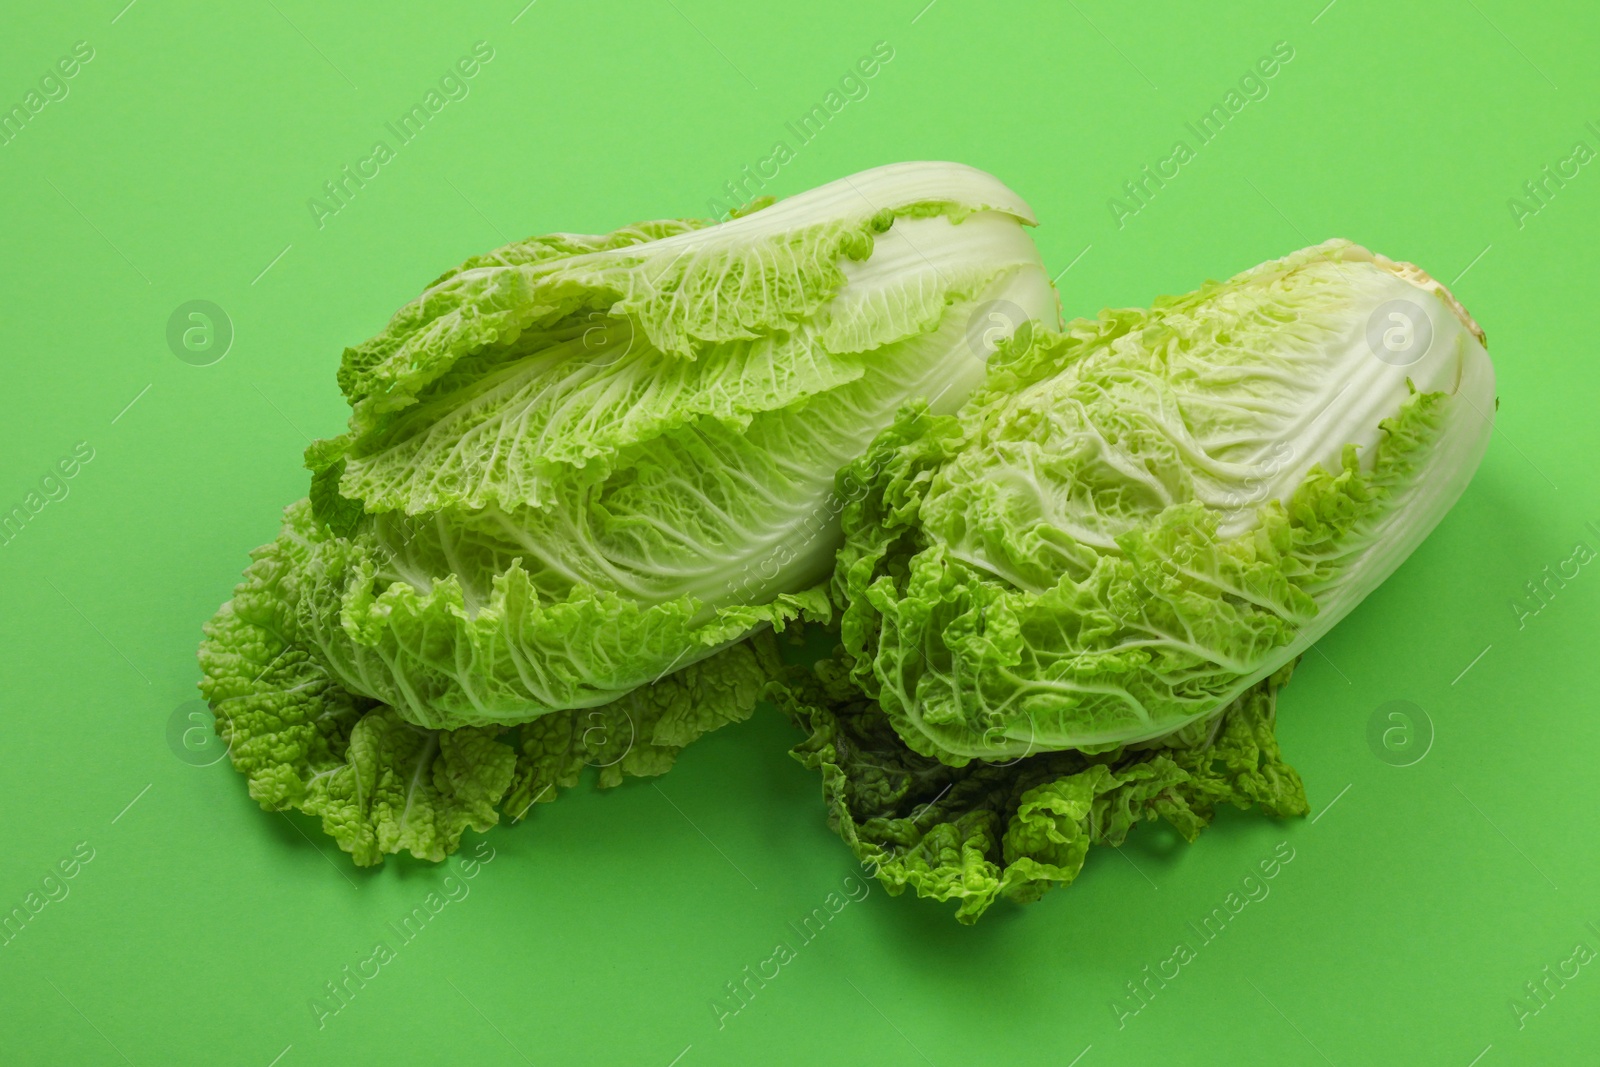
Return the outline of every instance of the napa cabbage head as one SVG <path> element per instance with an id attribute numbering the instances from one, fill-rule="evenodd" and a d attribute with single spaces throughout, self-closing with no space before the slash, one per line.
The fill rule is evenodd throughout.
<path id="1" fill-rule="evenodd" d="M 1311 646 L 1402 563 L 1459 497 L 1487 447 L 1495 404 L 1493 371 L 1476 325 L 1444 289 L 1417 269 L 1334 240 L 1143 310 L 1108 311 L 1055 333 L 1043 329 L 991 361 L 985 383 L 956 415 L 909 409 L 851 470 L 873 488 L 848 508 L 834 591 L 844 608 L 843 635 L 857 682 L 877 699 L 907 746 L 952 764 L 1067 749 L 1093 752 L 1204 728 L 1208 719 Z"/>
<path id="2" fill-rule="evenodd" d="M 600 766 L 602 783 L 665 770 L 682 746 L 715 726 L 747 716 L 775 662 L 766 633 L 832 613 L 824 587 L 841 537 L 835 477 L 910 400 L 953 412 L 980 381 L 996 324 L 1055 320 L 1055 297 L 1027 231 L 1029 207 L 995 178 L 959 164 L 911 163 L 872 170 L 719 223 L 684 219 L 642 223 L 607 234 L 537 236 L 471 259 L 435 280 L 370 340 L 344 351 L 337 379 L 351 410 L 347 431 L 306 450 L 312 485 L 205 632 L 202 685 L 237 764 L 264 806 L 308 810 L 362 863 L 401 848 L 438 859 L 468 826 L 482 828 L 572 784 L 585 764 Z"/>
<path id="3" fill-rule="evenodd" d="M 830 824 L 886 889 L 955 902 L 957 919 L 972 923 L 1000 898 L 1026 903 L 1077 877 L 1093 844 L 1121 845 L 1137 823 L 1160 818 L 1191 841 L 1225 804 L 1285 817 L 1308 812 L 1303 785 L 1275 740 L 1277 698 L 1298 657 L 1402 563 L 1457 499 L 1485 451 L 1495 410 L 1494 377 L 1477 325 L 1443 288 L 1417 269 L 1335 240 L 1143 309 L 1113 310 L 1056 331 L 1019 332 L 990 362 L 984 386 L 953 416 L 912 404 L 843 477 L 867 486 L 849 505 L 831 594 L 843 609 L 837 650 L 810 669 L 792 668 L 770 693 L 806 735 L 792 754 L 821 775 Z"/>

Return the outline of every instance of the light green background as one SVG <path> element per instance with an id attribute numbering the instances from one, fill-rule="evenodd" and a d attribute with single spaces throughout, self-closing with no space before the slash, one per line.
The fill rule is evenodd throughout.
<path id="1" fill-rule="evenodd" d="M 95 456 L 0 555 L 1 907 L 14 907 L 81 841 L 95 856 L 0 955 L 0 1061 L 10 1064 L 628 1063 L 633 1064 L 1203 1063 L 1482 1064 L 1592 1062 L 1600 1028 L 1600 967 L 1586 967 L 1519 1029 L 1510 1001 L 1583 942 L 1600 949 L 1600 731 L 1593 671 L 1600 578 L 1585 567 L 1520 628 L 1512 600 L 1581 540 L 1600 549 L 1595 299 L 1600 240 L 1600 163 L 1585 166 L 1520 227 L 1507 202 L 1582 141 L 1600 149 L 1600 15 L 1588 4 L 1326 2 L 1198 4 L 904 2 L 758 5 L 692 0 L 494 2 L 468 14 L 275 0 L 232 4 L 9 4 L 0 38 L 0 107 L 10 108 L 80 39 L 95 56 L 1 153 L 0 509 L 19 503 L 79 441 Z M 873 893 L 847 908 L 722 1030 L 709 1004 L 854 871 L 848 852 L 825 828 L 817 780 L 785 755 L 796 734 L 768 710 L 693 747 L 666 778 L 600 794 L 586 788 L 485 839 L 495 859 L 322 1030 L 307 1003 L 441 882 L 442 871 L 406 861 L 358 872 L 305 820 L 261 813 L 226 763 L 196 769 L 168 748 L 168 718 L 195 695 L 197 631 L 307 482 L 299 450 L 342 425 L 335 361 L 444 267 L 512 237 L 693 213 L 771 148 L 879 40 L 894 58 L 770 183 L 781 195 L 890 160 L 948 157 L 993 171 L 1033 203 L 1068 315 L 1152 300 L 1337 234 L 1422 265 L 1449 283 L 1488 331 L 1502 398 L 1494 444 L 1463 500 L 1411 560 L 1307 658 L 1280 705 L 1283 750 L 1304 775 L 1316 818 L 1283 824 L 1230 811 L 1193 847 L 1146 826 L 1120 854 L 1096 852 L 1076 886 L 963 929 L 937 904 Z M 306 203 L 480 39 L 495 58 L 321 230 Z M 1194 962 L 1121 1029 L 1110 1004 L 1284 840 L 1296 857 Z M 1179 139 L 1281 40 L 1295 57 L 1121 229 L 1107 201 Z M 169 313 L 192 298 L 219 303 L 237 330 L 227 358 L 202 368 L 175 359 L 164 338 Z M 1421 762 L 1391 767 L 1367 744 L 1368 719 L 1388 700 L 1414 701 L 1436 732 Z"/>

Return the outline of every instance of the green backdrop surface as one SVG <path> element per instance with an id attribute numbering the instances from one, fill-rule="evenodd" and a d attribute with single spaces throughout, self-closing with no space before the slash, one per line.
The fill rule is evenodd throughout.
<path id="1" fill-rule="evenodd" d="M 273 0 L 235 5 L 109 1 L 8 7 L 0 40 L 0 110 L 22 109 L 1 134 L 0 508 L 43 502 L 1 546 L 0 911 L 43 902 L 0 949 L 0 1061 L 10 1064 L 618 1063 L 623 1064 L 1293 1063 L 1458 1065 L 1592 1062 L 1600 1028 L 1600 715 L 1594 685 L 1600 537 L 1600 371 L 1593 322 L 1600 263 L 1600 15 L 1591 4 L 1297 2 L 982 4 L 969 0 L 759 5 L 697 0 L 495 2 L 466 12 Z M 758 191 L 785 195 L 882 162 L 957 159 L 992 171 L 1031 201 L 1068 316 L 1153 300 L 1335 235 L 1420 264 L 1451 285 L 1487 330 L 1501 396 L 1496 435 L 1476 480 L 1426 545 L 1303 662 L 1279 707 L 1282 748 L 1306 779 L 1313 816 L 1285 823 L 1229 812 L 1192 847 L 1147 825 L 1120 852 L 1096 851 L 1073 887 L 960 928 L 945 907 L 870 888 L 741 1006 L 726 990 L 858 871 L 824 822 L 818 781 L 785 754 L 798 735 L 771 710 L 695 744 L 665 778 L 602 793 L 583 787 L 519 825 L 466 839 L 477 865 L 352 867 L 309 820 L 261 813 L 214 744 L 189 734 L 199 629 L 307 481 L 299 451 L 342 425 L 335 361 L 447 265 L 517 236 L 711 212 Z M 476 48 L 477 68 L 407 140 L 389 129 Z M 1192 929 L 1272 856 L 1277 875 L 1208 942 Z M 398 947 L 375 976 L 320 1012 L 314 1004 L 384 940 Z M 169 344 L 168 320 L 189 301 L 211 301 L 218 333 Z M 1180 940 L 1200 945 L 1175 980 L 1144 984 Z M 433 892 L 446 904 L 403 939 L 394 926 Z M 842 81 L 873 50 L 886 57 L 870 79 Z M 329 198 L 347 166 L 370 176 Z"/>

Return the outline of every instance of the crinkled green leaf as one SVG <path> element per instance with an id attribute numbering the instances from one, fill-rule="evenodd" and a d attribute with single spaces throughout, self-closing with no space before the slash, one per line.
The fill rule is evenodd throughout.
<path id="1" fill-rule="evenodd" d="M 322 817 L 324 829 L 363 866 L 379 863 L 383 854 L 407 851 L 418 858 L 439 861 L 455 850 L 465 829 L 486 831 L 499 821 L 497 806 L 508 788 L 515 762 L 515 752 L 494 737 L 498 731 L 467 728 L 449 731 L 426 730 L 406 722 L 386 706 L 379 706 L 359 719 L 350 736 L 344 764 L 316 782 L 301 809 Z"/>
<path id="2" fill-rule="evenodd" d="M 1000 213 L 1031 223 L 1028 207 L 986 174 L 952 164 L 902 164 L 865 173 L 714 226 L 696 221 L 641 224 L 604 236 L 557 235 L 520 242 L 446 273 L 417 299 L 402 308 L 378 337 L 346 350 L 338 380 L 354 411 L 350 429 L 356 438 L 383 425 L 389 415 L 410 405 L 466 356 L 514 345 L 525 331 L 564 330 L 600 314 L 624 321 L 650 349 L 691 360 L 706 346 L 793 330 L 817 314 L 848 281 L 847 263 L 872 257 L 875 237 L 891 228 L 897 215 L 919 220 L 938 213 L 960 223 L 979 212 Z"/>
<path id="3" fill-rule="evenodd" d="M 974 760 L 958 768 L 906 748 L 879 704 L 855 687 L 839 660 L 824 660 L 814 673 L 796 668 L 768 694 L 808 736 L 792 752 L 797 760 L 821 773 L 829 824 L 892 895 L 911 887 L 919 896 L 956 901 L 958 920 L 973 923 L 999 898 L 1026 903 L 1077 878 L 1092 844 L 1121 845 L 1134 825 L 1161 817 L 1191 842 L 1221 805 L 1254 806 L 1276 816 L 1303 815 L 1308 809 L 1300 778 L 1280 757 L 1274 731 L 1276 691 L 1287 680 L 1288 668 L 1248 690 L 1199 731 L 1154 745 L 1124 747 L 1094 755 L 1075 751 L 1041 752 L 998 763 Z"/>
<path id="4" fill-rule="evenodd" d="M 576 785 L 585 766 L 598 768 L 601 788 L 619 785 L 624 776 L 654 776 L 669 770 L 682 748 L 712 730 L 747 718 L 780 665 L 770 633 L 757 636 L 636 690 L 605 706 L 549 714 L 522 725 L 518 730 L 519 752 L 515 781 L 505 808 L 519 818 L 532 804 L 553 801 L 560 790 Z"/>
<path id="5" fill-rule="evenodd" d="M 342 456 L 329 466 L 315 471 L 312 477 L 308 499 L 314 521 L 321 524 L 333 535 L 344 537 L 354 534 L 359 527 L 365 510 L 360 500 L 346 498 L 339 493 L 339 480 L 346 464 Z"/>
<path id="6" fill-rule="evenodd" d="M 269 549 L 289 586 L 296 656 L 304 652 L 342 689 L 393 707 L 405 720 L 427 728 L 511 725 L 556 712 L 605 704 L 708 657 L 762 627 L 782 628 L 798 618 L 826 621 L 832 609 L 822 587 L 771 594 L 756 602 L 736 601 L 712 611 L 688 595 L 651 603 L 591 584 L 572 585 L 562 596 L 548 596 L 515 558 L 503 573 L 488 571 L 481 597 L 454 573 L 420 589 L 396 577 L 395 561 L 368 531 L 343 539 L 316 522 L 306 501 L 286 509 L 284 531 Z"/>
<path id="7" fill-rule="evenodd" d="M 339 371 L 339 385 L 348 399 L 370 417 L 408 405 L 417 391 L 449 370 L 457 358 L 498 341 L 512 342 L 528 325 L 553 319 L 578 306 L 577 293 L 568 293 L 564 300 L 546 285 L 556 303 L 541 302 L 538 282 L 547 266 L 675 236 L 711 224 L 705 220 L 663 220 L 631 226 L 605 235 L 558 234 L 528 238 L 472 259 L 438 277 L 416 301 L 406 303 L 377 337 L 345 350 Z"/>
<path id="8" fill-rule="evenodd" d="M 339 490 L 371 511 L 540 506 L 558 499 L 569 483 L 592 484 L 675 430 L 742 433 L 763 416 L 786 411 L 806 418 L 817 400 L 869 409 L 849 427 L 850 458 L 866 444 L 861 429 L 882 427 L 912 381 L 928 380 L 928 396 L 957 384 L 962 397 L 982 372 L 981 362 L 966 344 L 966 320 L 997 281 L 1037 267 L 1037 252 L 1012 220 L 990 216 L 955 225 L 937 217 L 900 224 L 864 223 L 855 237 L 806 238 L 798 252 L 738 246 L 737 277 L 717 282 L 737 291 L 688 297 L 676 290 L 683 302 L 640 305 L 689 335 L 669 342 L 693 347 L 680 352 L 607 297 L 594 306 L 520 334 L 514 341 L 476 352 L 415 396 L 414 406 L 363 429 L 359 405 L 349 441 L 315 448 L 318 464 L 339 450 L 348 457 Z M 1033 314 L 1050 313 L 1042 272 L 1027 301 Z M 681 271 L 720 246 L 672 255 L 673 270 Z M 727 312 L 704 327 L 683 324 L 720 308 Z M 708 337 L 714 321 L 726 336 Z M 938 344 L 927 343 L 943 324 Z"/>
<path id="9" fill-rule="evenodd" d="M 401 852 L 436 861 L 455 851 L 465 830 L 485 831 L 498 823 L 501 812 L 520 819 L 533 801 L 555 799 L 545 785 L 572 786 L 585 766 L 597 767 L 601 787 L 615 786 L 627 775 L 655 775 L 667 770 L 681 748 L 710 730 L 747 718 L 777 664 L 769 634 L 741 643 L 600 707 L 548 715 L 521 728 L 426 729 L 407 722 L 386 705 L 352 694 L 338 683 L 299 639 L 295 543 L 282 540 L 260 549 L 232 601 L 208 623 L 200 652 L 203 694 L 211 704 L 233 763 L 247 778 L 251 796 L 268 811 L 298 810 L 321 818 L 324 831 L 361 866 L 379 863 L 385 854 Z"/>

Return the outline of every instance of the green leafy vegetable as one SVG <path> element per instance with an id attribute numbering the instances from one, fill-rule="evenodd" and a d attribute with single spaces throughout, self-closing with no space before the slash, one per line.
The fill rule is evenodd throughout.
<path id="1" fill-rule="evenodd" d="M 768 632 L 833 612 L 823 586 L 840 538 L 834 478 L 910 398 L 952 411 L 982 377 L 985 348 L 972 343 L 972 324 L 1000 306 L 1012 321 L 1055 320 L 1055 297 L 1027 232 L 1028 206 L 989 175 L 953 164 L 901 164 L 868 172 L 716 224 L 691 219 L 643 223 L 601 236 L 556 234 L 514 243 L 443 274 L 371 340 L 345 351 L 337 380 L 352 408 L 347 433 L 309 447 L 310 488 L 205 633 L 202 688 L 254 797 L 267 808 L 308 811 L 362 864 L 399 850 L 441 859 L 467 828 L 481 830 L 573 784 L 584 765 L 601 767 L 601 784 L 666 770 L 680 749 L 708 730 L 748 716 L 775 663 Z"/>
<path id="2" fill-rule="evenodd" d="M 1303 793 L 1272 739 L 1273 703 L 1283 670 L 1400 565 L 1456 500 L 1484 454 L 1494 409 L 1493 372 L 1476 325 L 1443 289 L 1420 272 L 1336 240 L 1141 310 L 1123 310 L 1018 337 L 989 363 L 987 380 L 953 416 L 912 403 L 841 476 L 867 487 L 848 504 L 832 594 L 841 608 L 841 655 L 816 684 L 787 681 L 775 693 L 811 737 L 795 754 L 821 772 L 833 822 L 857 854 L 878 864 L 884 885 L 962 901 L 959 917 L 970 922 L 998 895 L 1024 901 L 1076 874 L 1090 841 L 1119 842 L 1131 821 L 1160 814 L 1192 838 L 1217 802 L 1254 803 L 1277 815 L 1304 812 Z"/>
<path id="3" fill-rule="evenodd" d="M 1043 330 L 991 360 L 987 381 L 955 416 L 911 406 L 846 473 L 869 487 L 847 507 L 834 587 L 854 676 L 915 751 L 959 764 L 970 758 L 1004 758 L 1040 748 L 1095 750 L 1164 736 L 1209 716 L 1309 647 L 1407 557 L 1459 496 L 1487 445 L 1493 407 L 1493 370 L 1469 320 L 1400 267 L 1345 242 L 1331 242 L 1143 310 L 1109 311 L 1057 334 Z M 1373 320 L 1390 308 L 1417 318 L 1428 345 L 1399 363 L 1368 346 Z"/>
<path id="4" fill-rule="evenodd" d="M 792 753 L 802 764 L 821 772 L 830 825 L 894 896 L 911 887 L 921 896 L 958 902 L 957 919 L 971 924 L 999 897 L 1026 904 L 1078 876 L 1091 843 L 1120 846 L 1136 823 L 1162 817 L 1190 842 L 1211 820 L 1218 805 L 1253 806 L 1278 816 L 1306 814 L 1307 806 L 1299 776 L 1281 759 L 1273 731 L 1277 691 L 1291 668 L 1253 686 L 1212 719 L 1208 733 L 1187 743 L 1131 747 L 1097 755 L 1071 751 L 1037 753 L 1001 762 L 971 761 L 959 768 L 909 750 L 900 740 L 878 703 L 864 697 L 836 661 L 824 660 L 813 678 L 801 672 L 774 690 L 776 701 L 808 736 Z"/>

